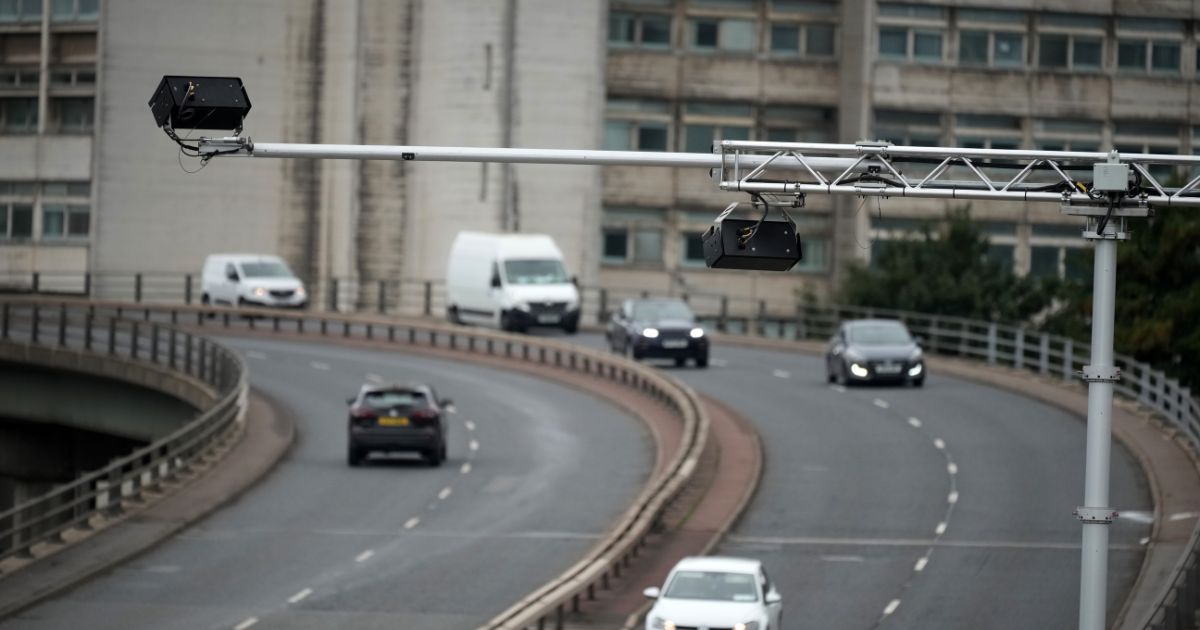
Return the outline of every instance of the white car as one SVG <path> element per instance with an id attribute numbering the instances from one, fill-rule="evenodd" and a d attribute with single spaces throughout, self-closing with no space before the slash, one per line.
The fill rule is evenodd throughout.
<path id="1" fill-rule="evenodd" d="M 760 560 L 728 557 L 707 556 L 683 558 L 669 573 L 663 590 L 656 587 L 647 588 L 643 594 L 657 601 L 646 616 L 645 630 L 680 630 L 702 628 L 745 630 L 779 630 L 782 618 L 782 599 L 767 575 Z"/>

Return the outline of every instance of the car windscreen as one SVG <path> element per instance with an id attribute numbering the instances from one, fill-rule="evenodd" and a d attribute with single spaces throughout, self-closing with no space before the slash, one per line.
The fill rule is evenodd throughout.
<path id="1" fill-rule="evenodd" d="M 561 261 L 552 259 L 534 259 L 532 260 L 509 260 L 504 262 L 504 272 L 508 284 L 519 285 L 562 284 L 569 281 Z"/>
<path id="2" fill-rule="evenodd" d="M 293 273 L 283 263 L 268 261 L 266 262 L 246 262 L 241 265 L 244 276 L 248 278 L 290 278 L 294 277 Z"/>
<path id="3" fill-rule="evenodd" d="M 396 408 L 413 409 L 427 406 L 427 398 L 423 392 L 409 390 L 380 390 L 367 392 L 363 397 L 363 404 L 372 410 L 383 410 Z"/>
<path id="4" fill-rule="evenodd" d="M 754 575 L 749 573 L 738 573 L 682 570 L 675 573 L 662 596 L 668 598 L 744 602 L 756 602 L 758 598 Z"/>
<path id="5" fill-rule="evenodd" d="M 640 321 L 680 320 L 693 321 L 693 315 L 688 306 L 682 302 L 672 301 L 656 301 L 652 302 L 638 302 L 633 305 L 633 318 Z"/>
<path id="6" fill-rule="evenodd" d="M 849 327 L 848 332 L 848 341 L 853 344 L 865 346 L 882 346 L 905 345 L 913 342 L 907 330 L 900 324 L 881 323 L 879 324 L 862 324 Z"/>

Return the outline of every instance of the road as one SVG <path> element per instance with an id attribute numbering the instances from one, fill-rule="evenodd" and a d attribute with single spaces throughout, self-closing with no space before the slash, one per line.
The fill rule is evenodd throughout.
<path id="1" fill-rule="evenodd" d="M 831 386 L 826 383 L 822 358 L 795 353 L 717 345 L 710 369 L 675 368 L 668 362 L 651 362 L 745 415 L 760 431 L 767 456 L 762 484 L 749 509 L 717 553 L 761 558 L 784 597 L 788 629 L 1077 628 L 1081 527 L 1071 513 L 1082 501 L 1085 439 L 1085 423 L 1059 409 L 1010 393 L 931 371 L 924 388 Z M 1143 514 L 1153 509 L 1148 483 L 1130 451 L 1114 442 L 1112 457 L 1112 506 L 1135 518 L 1118 520 L 1111 529 L 1109 616 L 1111 620 L 1131 589 L 1144 555 L 1141 541 L 1151 530 Z M 579 335 L 577 343 L 603 348 L 601 335 Z"/>
<path id="2" fill-rule="evenodd" d="M 654 450 L 644 425 L 592 396 L 520 373 L 394 353 L 260 339 L 226 338 L 247 357 L 253 385 L 298 422 L 298 442 L 277 469 L 241 499 L 149 553 L 96 580 L 0 624 L 4 629 L 252 628 L 475 628 L 577 560 L 632 501 L 653 468 Z M 457 413 L 449 417 L 449 461 L 437 470 L 400 457 L 351 470 L 345 463 L 345 399 L 371 378 L 392 381 L 426 380 L 455 402 Z"/>

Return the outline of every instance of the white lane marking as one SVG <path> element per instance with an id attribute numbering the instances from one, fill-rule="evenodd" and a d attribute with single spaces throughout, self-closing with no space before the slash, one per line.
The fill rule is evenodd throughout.
<path id="1" fill-rule="evenodd" d="M 945 449 L 945 442 L 939 438 L 935 438 L 933 443 L 936 449 L 943 450 Z"/>
<path id="2" fill-rule="evenodd" d="M 470 462 L 466 462 L 461 466 L 460 470 L 461 474 L 468 474 L 472 468 Z"/>
<path id="3" fill-rule="evenodd" d="M 852 555 L 827 555 L 821 556 L 821 560 L 828 562 L 839 562 L 860 563 L 865 561 L 862 556 Z"/>
<path id="4" fill-rule="evenodd" d="M 714 358 L 709 360 L 709 364 L 714 367 L 727 367 L 729 362 L 725 361 L 727 360 Z"/>
<path id="5" fill-rule="evenodd" d="M 780 369 L 776 369 L 773 371 L 773 375 L 779 378 L 784 379 L 790 378 L 791 375 L 789 371 L 784 370 Z"/>
<path id="6" fill-rule="evenodd" d="M 834 384 L 830 386 L 830 389 L 836 392 L 840 393 L 844 393 L 847 391 L 845 387 L 841 385 Z"/>
<path id="7" fill-rule="evenodd" d="M 914 567 L 914 572 L 921 572 L 925 568 L 928 563 L 928 557 L 921 557 L 916 563 Z"/>
<path id="8" fill-rule="evenodd" d="M 256 624 L 259 620 L 255 617 L 251 617 L 244 620 L 238 624 L 233 627 L 233 630 L 245 630 Z"/>
<path id="9" fill-rule="evenodd" d="M 451 404 L 446 406 L 445 409 L 448 414 L 455 414 L 457 413 L 457 409 L 455 405 Z"/>
<path id="10" fill-rule="evenodd" d="M 952 548 L 971 549 L 1056 550 L 1077 550 L 1081 548 L 1080 543 L 1056 542 L 983 541 L 936 540 L 930 538 L 914 539 L 826 538 L 798 537 L 770 537 L 728 536 L 729 541 L 737 544 L 791 546 L 830 547 L 862 546 L 907 548 L 912 547 L 927 548 L 931 546 Z M 1138 546 L 1110 542 L 1110 549 L 1137 551 Z"/>
<path id="11" fill-rule="evenodd" d="M 474 422 L 467 420 L 469 421 L 465 421 L 464 425 L 468 431 L 473 431 L 477 428 Z"/>
<path id="12" fill-rule="evenodd" d="M 915 428 L 919 428 L 923 425 L 920 420 L 914 417 L 908 418 L 908 423 Z"/>
<path id="13" fill-rule="evenodd" d="M 1149 524 L 1153 522 L 1153 513 L 1148 511 L 1120 511 L 1118 518 L 1144 524 Z"/>
<path id="14" fill-rule="evenodd" d="M 368 373 L 365 375 L 365 379 L 373 383 L 382 383 L 384 379 L 380 375 L 373 373 Z"/>
<path id="15" fill-rule="evenodd" d="M 417 517 L 412 517 L 406 521 L 403 525 L 404 529 L 412 529 L 418 525 L 421 520 Z"/>
<path id="16" fill-rule="evenodd" d="M 1150 538 L 1148 537 L 1144 537 L 1139 540 L 1139 544 L 1142 545 L 1146 545 L 1150 542 Z"/>
<path id="17" fill-rule="evenodd" d="M 940 536 L 946 531 L 947 526 L 947 522 L 940 522 L 935 529 L 935 533 Z"/>
<path id="18" fill-rule="evenodd" d="M 310 362 L 310 366 L 314 369 L 326 371 L 330 369 L 330 366 L 326 363 L 314 361 Z"/>
<path id="19" fill-rule="evenodd" d="M 470 450 L 475 451 L 479 449 L 479 442 L 475 440 L 470 440 L 469 445 Z"/>
<path id="20" fill-rule="evenodd" d="M 1169 516 L 1167 520 L 1170 521 L 1176 521 L 1192 519 L 1200 517 L 1200 513 L 1196 512 L 1181 512 L 1179 513 L 1175 513 Z"/>
<path id="21" fill-rule="evenodd" d="M 888 402 L 881 399 L 874 399 L 874 405 L 880 408 L 884 409 L 888 409 L 890 405 L 889 406 Z"/>
<path id="22" fill-rule="evenodd" d="M 246 358 L 250 359 L 263 360 L 267 359 L 267 355 L 261 352 L 255 351 L 247 351 L 245 354 Z"/>
<path id="23" fill-rule="evenodd" d="M 438 497 L 439 500 L 444 500 L 450 496 L 452 492 L 452 488 L 446 487 L 439 492 Z"/>
<path id="24" fill-rule="evenodd" d="M 294 604 L 298 603 L 312 594 L 313 590 L 310 588 L 306 588 L 287 599 L 290 604 Z"/>
<path id="25" fill-rule="evenodd" d="M 958 471 L 957 465 L 953 462 L 948 462 L 947 468 L 948 474 L 952 475 L 956 475 Z"/>
<path id="26" fill-rule="evenodd" d="M 355 562 L 360 563 L 365 562 L 371 558 L 376 553 L 372 550 L 367 550 L 355 557 Z"/>
<path id="27" fill-rule="evenodd" d="M 883 615 L 885 616 L 892 615 L 902 602 L 898 599 L 894 599 L 884 608 Z"/>
<path id="28" fill-rule="evenodd" d="M 960 494 L 956 491 L 952 491 L 948 496 L 948 503 L 953 504 L 957 503 Z"/>

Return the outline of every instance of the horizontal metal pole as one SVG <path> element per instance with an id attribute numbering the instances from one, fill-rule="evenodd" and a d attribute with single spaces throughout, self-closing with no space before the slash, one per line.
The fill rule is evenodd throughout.
<path id="1" fill-rule="evenodd" d="M 1063 193 L 1053 192 L 988 190 L 984 189 L 939 187 L 929 184 L 920 188 L 895 186 L 869 186 L 850 184 L 828 185 L 773 182 L 752 182 L 726 181 L 719 184 L 721 191 L 732 191 L 766 193 L 806 193 L 885 197 L 897 197 L 941 199 L 999 200 L 1062 203 L 1066 198 Z M 1150 206 L 1200 207 L 1200 197 L 1175 197 L 1156 195 L 1147 197 L 1145 201 Z M 1073 193 L 1068 197 L 1072 203 L 1084 205 L 1098 203 L 1085 194 Z"/>
<path id="2" fill-rule="evenodd" d="M 276 143 L 252 142 L 236 153 L 222 153 L 240 147 L 240 142 L 230 138 L 204 138 L 199 141 L 200 154 L 235 155 L 265 158 L 361 159 L 430 162 L 507 163 L 577 165 L 612 165 L 716 169 L 721 166 L 722 155 L 715 153 L 704 153 L 512 148 L 327 144 Z M 850 167 L 856 160 L 849 158 L 817 158 L 807 160 L 815 170 L 840 172 Z M 740 163 L 752 168 L 768 160 L 770 156 L 743 156 Z M 787 163 L 780 161 L 771 166 L 803 171 L 804 166 L 794 161 Z M 866 163 L 860 169 L 866 171 Z"/>
<path id="3" fill-rule="evenodd" d="M 1083 161 L 1106 162 L 1109 156 L 1109 152 L 1060 151 L 997 149 L 857 144 L 767 142 L 763 141 L 740 141 L 725 140 L 718 144 L 724 151 L 751 151 L 768 152 L 789 151 L 842 154 L 855 156 L 880 154 L 892 157 L 944 158 L 948 157 L 1034 159 L 1062 161 Z M 1200 156 L 1190 155 L 1134 153 L 1117 153 L 1121 162 L 1142 162 L 1163 164 L 1200 165 Z"/>

